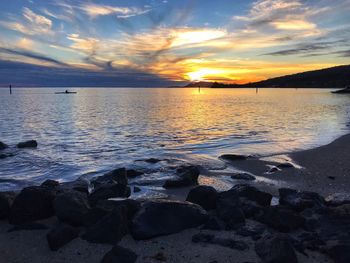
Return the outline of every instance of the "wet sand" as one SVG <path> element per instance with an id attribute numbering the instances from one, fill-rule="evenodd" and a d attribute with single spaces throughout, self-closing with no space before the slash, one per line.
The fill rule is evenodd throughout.
<path id="1" fill-rule="evenodd" d="M 258 180 L 250 182 L 259 188 L 272 192 L 275 196 L 279 187 L 288 187 L 303 190 L 315 191 L 325 196 L 334 193 L 348 193 L 350 189 L 350 145 L 350 135 L 346 135 L 327 145 L 315 149 L 293 153 L 288 156 L 275 156 L 268 159 L 260 160 L 254 158 L 242 161 L 227 162 L 228 166 L 233 166 L 242 170 L 250 172 L 256 176 Z M 249 237 L 238 236 L 232 231 L 215 231 L 216 235 L 223 236 L 245 241 L 249 245 L 249 249 L 245 251 L 239 251 L 217 245 L 194 243 L 190 240 L 193 235 L 202 232 L 211 233 L 207 230 L 189 229 L 176 234 L 160 237 L 145 241 L 134 241 L 129 234 L 119 244 L 134 251 L 138 254 L 138 262 L 191 262 L 195 263 L 210 262 L 224 263 L 229 262 L 255 262 L 259 261 L 254 249 L 254 241 Z M 88 243 L 79 238 L 74 240 L 56 252 L 50 251 L 46 239 L 46 235 L 49 230 L 39 230 L 7 232 L 11 227 L 6 221 L 0 221 L 0 263 L 65 262 L 100 262 L 104 254 L 111 249 L 112 245 L 101 245 Z M 330 262 L 328 258 L 316 252 L 308 251 L 309 258 L 297 252 L 299 262 Z M 274 173 L 266 174 L 270 167 L 284 161 L 288 161 L 289 157 L 303 168 L 284 168 Z M 172 194 L 179 197 L 180 192 L 184 200 L 188 189 L 176 191 Z M 246 183 L 246 181 L 237 180 L 237 183 Z M 334 180 L 328 177 L 334 175 Z M 50 218 L 51 222 L 56 218 Z"/>

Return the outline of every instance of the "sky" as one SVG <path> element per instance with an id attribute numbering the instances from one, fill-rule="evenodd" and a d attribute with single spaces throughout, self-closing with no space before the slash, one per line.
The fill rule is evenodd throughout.
<path id="1" fill-rule="evenodd" d="M 0 85 L 40 86 L 159 86 L 180 85 L 189 81 L 213 81 L 233 83 L 246 83 L 283 75 L 346 64 L 350 64 L 350 0 L 194 0 L 65 0 L 1 0 L 0 5 Z"/>

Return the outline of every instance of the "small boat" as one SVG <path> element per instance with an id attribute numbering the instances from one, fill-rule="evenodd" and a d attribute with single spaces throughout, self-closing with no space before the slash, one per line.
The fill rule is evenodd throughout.
<path id="1" fill-rule="evenodd" d="M 72 92 L 67 90 L 63 92 L 55 92 L 55 94 L 75 94 L 78 92 Z"/>
<path id="2" fill-rule="evenodd" d="M 350 86 L 348 86 L 345 88 L 340 90 L 332 91 L 332 93 L 337 94 L 350 94 Z"/>

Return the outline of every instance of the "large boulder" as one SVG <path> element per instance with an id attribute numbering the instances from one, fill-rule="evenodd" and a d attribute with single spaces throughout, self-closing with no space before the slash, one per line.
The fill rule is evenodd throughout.
<path id="1" fill-rule="evenodd" d="M 289 207 L 294 210 L 300 212 L 307 208 L 311 208 L 315 207 L 316 208 L 321 207 L 325 205 L 325 201 L 323 197 L 318 194 L 313 192 L 303 191 L 297 191 L 292 189 L 286 188 L 282 188 L 279 191 L 280 200 L 279 198 L 279 204 Z"/>
<path id="2" fill-rule="evenodd" d="M 216 205 L 216 210 L 218 217 L 226 223 L 226 228 L 231 229 L 235 228 L 240 225 L 245 223 L 245 217 L 243 212 L 241 208 L 240 207 L 240 201 L 238 193 L 234 191 L 227 191 L 219 194 Z"/>
<path id="3" fill-rule="evenodd" d="M 188 228 L 194 228 L 206 222 L 208 218 L 207 212 L 199 206 L 188 202 L 184 202 L 167 200 L 156 200 L 145 202 L 132 221 L 132 235 L 135 239 L 140 240 L 149 239 L 154 237 L 176 233 Z"/>
<path id="4" fill-rule="evenodd" d="M 95 188 L 102 185 L 111 185 L 115 184 L 126 185 L 128 184 L 127 171 L 125 168 L 119 168 L 114 170 L 113 170 L 103 175 L 93 179 L 92 181 L 91 179 L 91 183 Z"/>
<path id="5" fill-rule="evenodd" d="M 218 194 L 214 187 L 208 186 L 198 186 L 190 191 L 187 197 L 186 201 L 197 204 L 201 206 L 206 210 L 211 210 L 216 208 L 216 203 L 218 196 Z"/>
<path id="6" fill-rule="evenodd" d="M 0 141 L 0 150 L 5 150 L 3 149 L 9 148 L 7 147 L 9 146 L 4 143 Z"/>
<path id="7" fill-rule="evenodd" d="M 6 219 L 9 215 L 11 206 L 15 198 L 16 194 L 15 192 L 0 192 L 0 219 Z"/>
<path id="8" fill-rule="evenodd" d="M 54 215 L 53 202 L 56 196 L 56 191 L 50 188 L 39 186 L 25 187 L 17 196 L 14 201 L 12 205 L 9 218 L 9 222 L 12 224 L 21 224 L 30 222 L 42 219 L 48 218 Z"/>
<path id="9" fill-rule="evenodd" d="M 250 185 L 246 184 L 238 184 L 231 188 L 229 191 L 233 191 L 237 192 L 240 198 L 245 198 L 258 204 L 261 206 L 265 207 L 270 206 L 272 198 L 272 195 L 268 193 L 261 191 L 254 187 Z"/>
<path id="10" fill-rule="evenodd" d="M 17 144 L 17 148 L 36 148 L 38 145 L 37 141 L 33 140 L 28 140 L 30 141 L 21 142 Z"/>
<path id="11" fill-rule="evenodd" d="M 60 192 L 71 191 L 77 191 L 88 194 L 89 192 L 89 188 L 90 184 L 89 181 L 82 179 L 78 179 L 74 181 L 61 183 L 58 187 L 58 191 Z"/>
<path id="12" fill-rule="evenodd" d="M 197 166 L 191 165 L 184 165 L 176 169 L 175 179 L 172 179 L 166 180 L 163 186 L 165 188 L 183 187 L 186 186 L 194 185 L 198 184 L 198 179 L 200 172 L 199 168 Z"/>
<path id="13" fill-rule="evenodd" d="M 88 202 L 87 195 L 84 193 L 76 191 L 68 191 L 57 195 L 53 202 L 53 204 L 56 216 L 62 221 L 75 226 L 83 225 L 85 216 L 88 212 L 90 207 Z"/>
<path id="14" fill-rule="evenodd" d="M 263 209 L 262 214 L 256 217 L 256 220 L 269 226 L 281 232 L 289 232 L 303 227 L 305 223 L 305 218 L 298 213 L 292 210 L 288 209 L 284 207 L 276 206 L 268 207 Z"/>
<path id="15" fill-rule="evenodd" d="M 56 251 L 68 243 L 72 240 L 78 237 L 79 233 L 79 229 L 73 227 L 69 225 L 61 224 L 50 231 L 49 231 L 49 232 L 46 237 L 50 248 L 52 251 Z"/>
<path id="16" fill-rule="evenodd" d="M 89 202 L 93 205 L 95 205 L 98 201 L 103 200 L 107 200 L 111 198 L 125 197 L 125 198 L 130 196 L 131 192 L 130 187 L 123 184 L 122 184 L 108 183 L 110 184 L 101 185 L 96 188 L 89 196 Z"/>
<path id="17" fill-rule="evenodd" d="M 130 250 L 116 245 L 104 256 L 101 262 L 102 263 L 135 263 L 137 259 L 138 256 L 134 252 Z"/>
<path id="18" fill-rule="evenodd" d="M 128 232 L 128 220 L 126 211 L 122 209 L 115 209 L 106 215 L 100 220 L 96 223 L 87 228 L 86 232 L 81 237 L 89 242 L 94 243 L 111 244 L 115 244 L 119 242 Z"/>
<path id="19" fill-rule="evenodd" d="M 279 234 L 274 236 L 266 236 L 255 243 L 255 250 L 257 254 L 261 259 L 262 263 L 296 263 L 298 262 L 296 254 L 290 238 L 287 236 Z"/>

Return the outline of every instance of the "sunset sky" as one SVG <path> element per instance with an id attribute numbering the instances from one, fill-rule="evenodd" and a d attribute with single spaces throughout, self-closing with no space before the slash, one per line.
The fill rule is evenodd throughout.
<path id="1" fill-rule="evenodd" d="M 0 84 L 51 86 L 55 85 L 108 86 L 155 86 L 170 85 L 187 81 L 212 81 L 244 83 L 292 73 L 350 63 L 350 0 L 217 0 L 103 0 L 99 1 L 61 0 L 5 0 L 0 2 Z"/>

